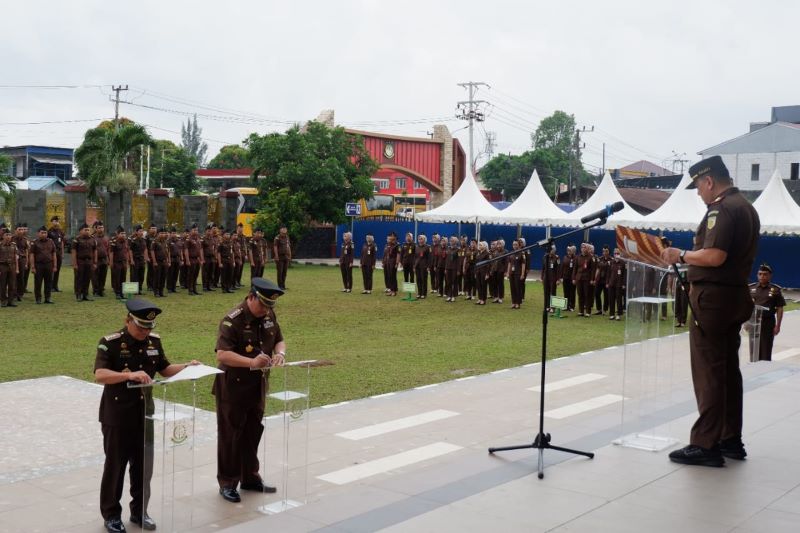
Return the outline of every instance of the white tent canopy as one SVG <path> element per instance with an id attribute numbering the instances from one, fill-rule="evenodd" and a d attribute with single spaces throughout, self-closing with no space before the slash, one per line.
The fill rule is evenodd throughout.
<path id="1" fill-rule="evenodd" d="M 499 211 L 489 203 L 480 191 L 473 176 L 469 173 L 462 184 L 449 200 L 442 205 L 432 210 L 416 214 L 416 220 L 424 222 L 447 222 L 476 223 L 484 218 L 496 215 Z"/>
<path id="2" fill-rule="evenodd" d="M 788 192 L 778 171 L 776 169 L 768 184 L 753 204 L 759 215 L 762 233 L 791 234 L 800 234 L 800 208 Z"/>
<path id="3" fill-rule="evenodd" d="M 482 217 L 480 221 L 484 223 L 535 225 L 547 225 L 551 219 L 557 219 L 565 217 L 566 213 L 556 206 L 549 197 L 542 185 L 535 168 L 531 177 L 525 188 L 517 199 L 507 208 L 491 216 Z"/>
<path id="4" fill-rule="evenodd" d="M 588 200 L 573 212 L 564 215 L 560 218 L 550 220 L 549 223 L 555 226 L 559 226 L 576 227 L 581 225 L 580 219 L 585 216 L 600 210 L 611 204 L 618 202 L 622 202 L 624 206 L 623 210 L 611 215 L 608 219 L 608 223 L 602 227 L 609 229 L 614 227 L 622 220 L 629 221 L 639 221 L 644 218 L 628 204 L 624 200 L 614 184 L 610 174 L 606 172 L 600 184 L 596 190 Z"/>
<path id="5" fill-rule="evenodd" d="M 658 209 L 638 220 L 619 220 L 617 224 L 636 228 L 647 229 L 682 231 L 695 231 L 707 211 L 706 206 L 695 190 L 686 188 L 691 182 L 691 178 L 685 173 L 676 189 Z"/>

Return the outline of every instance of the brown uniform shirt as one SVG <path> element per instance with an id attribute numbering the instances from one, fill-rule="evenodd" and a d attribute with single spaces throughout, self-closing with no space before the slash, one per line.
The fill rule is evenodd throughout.
<path id="1" fill-rule="evenodd" d="M 402 244 L 401 251 L 401 261 L 404 269 L 413 267 L 414 261 L 415 243 L 410 243 L 406 242 Z"/>
<path id="2" fill-rule="evenodd" d="M 203 255 L 203 251 L 202 244 L 199 237 L 195 238 L 190 236 L 186 241 L 186 245 L 190 262 L 192 264 L 199 264 Z"/>
<path id="3" fill-rule="evenodd" d="M 37 239 L 32 242 L 30 252 L 33 255 L 35 264 L 46 264 L 53 265 L 53 256 L 55 252 L 55 245 L 51 239 L 47 238 L 43 239 Z"/>
<path id="4" fill-rule="evenodd" d="M 491 268 L 492 264 L 488 263 L 480 266 L 476 266 L 476 275 L 481 276 L 485 276 L 490 273 Z M 488 250 L 478 251 L 476 258 L 476 263 L 484 261 L 490 258 L 492 256 Z"/>
<path id="5" fill-rule="evenodd" d="M 339 259 L 339 264 L 345 266 L 352 266 L 353 262 L 354 250 L 354 246 L 352 241 L 347 242 L 343 242 L 342 247 L 341 253 Z"/>
<path id="6" fill-rule="evenodd" d="M 65 235 L 64 231 L 60 228 L 51 227 L 48 231 L 48 237 L 54 242 L 56 249 L 56 256 L 62 256 Z"/>
<path id="7" fill-rule="evenodd" d="M 144 254 L 147 247 L 144 237 L 131 237 L 129 240 L 129 248 L 133 262 L 136 264 L 141 264 L 145 262 Z"/>
<path id="8" fill-rule="evenodd" d="M 750 291 L 754 304 L 766 307 L 768 310 L 763 311 L 762 318 L 768 320 L 774 320 L 777 312 L 777 308 L 781 308 L 786 306 L 785 300 L 782 294 L 782 290 L 780 286 L 770 283 L 764 287 L 757 283 L 750 284 Z"/>
<path id="9" fill-rule="evenodd" d="M 30 248 L 30 243 L 27 238 L 28 237 L 15 235 L 12 237 L 12 241 L 16 244 L 19 256 L 19 263 L 21 267 L 27 265 Z"/>
<path id="10" fill-rule="evenodd" d="M 376 263 L 377 246 L 373 243 L 371 244 L 366 243 L 362 246 L 361 259 L 361 266 L 366 267 L 374 267 Z"/>
<path id="11" fill-rule="evenodd" d="M 252 315 L 244 301 L 228 313 L 220 323 L 215 350 L 231 351 L 248 358 L 254 358 L 261 352 L 271 355 L 276 344 L 284 340 L 273 310 L 269 308 L 265 317 L 259 318 Z M 240 367 L 229 367 L 221 362 L 217 367 L 226 373 L 216 375 L 212 392 L 220 401 L 238 403 L 263 409 L 265 401 L 266 387 L 265 373 Z"/>
<path id="12" fill-rule="evenodd" d="M 458 270 L 460 267 L 460 248 L 456 247 L 448 247 L 445 252 L 445 270 Z"/>
<path id="13" fill-rule="evenodd" d="M 213 261 L 216 254 L 217 243 L 214 237 L 208 235 L 204 235 L 200 240 L 205 261 Z"/>
<path id="14" fill-rule="evenodd" d="M 153 241 L 151 245 L 151 250 L 156 264 L 161 265 L 166 265 L 169 260 L 169 250 L 167 241 L 158 239 Z"/>
<path id="15" fill-rule="evenodd" d="M 575 279 L 578 280 L 592 280 L 595 273 L 595 257 L 590 254 L 585 255 L 580 255 L 576 256 Z"/>
<path id="16" fill-rule="evenodd" d="M 98 265 L 107 265 L 108 263 L 109 240 L 108 237 L 104 235 L 103 237 L 92 237 L 95 239 L 97 247 L 97 261 Z"/>
<path id="17" fill-rule="evenodd" d="M 547 279 L 549 283 L 555 283 L 560 277 L 560 259 L 558 255 L 548 253 L 543 256 L 541 272 L 541 281 Z"/>
<path id="18" fill-rule="evenodd" d="M 688 269 L 688 280 L 693 283 L 704 282 L 745 287 L 756 255 L 760 225 L 758 214 L 748 200 L 741 195 L 736 187 L 731 187 L 723 192 L 709 205 L 705 216 L 698 227 L 694 240 L 693 251 L 708 248 L 720 249 L 728 253 L 725 262 L 718 267 L 703 267 L 690 265 Z"/>
<path id="19" fill-rule="evenodd" d="M 127 329 L 124 329 L 101 338 L 97 348 L 94 370 L 103 368 L 119 372 L 145 371 L 151 378 L 170 365 L 164 353 L 159 335 L 151 332 L 144 340 L 139 341 L 128 334 Z M 114 426 L 135 426 L 143 423 L 145 405 L 148 413 L 153 413 L 152 388 L 127 388 L 127 382 L 104 385 L 99 411 L 99 421 L 103 424 Z"/>
<path id="20" fill-rule="evenodd" d="M 263 265 L 265 260 L 264 249 L 264 238 L 252 238 L 249 242 L 249 249 L 252 256 L 254 266 L 259 266 Z"/>
<path id="21" fill-rule="evenodd" d="M 425 269 L 429 268 L 431 259 L 431 248 L 427 245 L 417 245 L 415 248 L 415 253 L 414 268 L 421 268 Z"/>
<path id="22" fill-rule="evenodd" d="M 115 239 L 110 243 L 109 248 L 110 253 L 113 255 L 113 264 L 118 265 L 122 265 L 127 264 L 128 260 L 128 242 L 125 240 L 121 240 Z"/>
<path id="23" fill-rule="evenodd" d="M 91 264 L 94 260 L 94 252 L 97 246 L 97 244 L 94 238 L 90 236 L 79 236 L 73 240 L 73 248 L 76 252 L 77 262 L 85 264 Z"/>
<path id="24" fill-rule="evenodd" d="M 398 263 L 399 247 L 396 243 L 387 243 L 384 248 L 383 256 L 382 261 L 384 268 L 391 267 L 396 267 Z"/>
<path id="25" fill-rule="evenodd" d="M 622 259 L 612 258 L 608 264 L 608 268 L 606 282 L 609 288 L 622 288 L 626 283 L 626 264 Z"/>
<path id="26" fill-rule="evenodd" d="M 12 239 L 6 246 L 1 239 L 0 241 L 0 264 L 6 264 L 10 266 L 12 270 L 15 270 L 17 266 L 18 250 L 16 245 Z"/>
<path id="27" fill-rule="evenodd" d="M 217 248 L 220 257 L 220 261 L 224 264 L 229 265 L 235 262 L 234 252 L 233 248 L 234 248 L 232 241 L 221 241 Z"/>
<path id="28" fill-rule="evenodd" d="M 562 258 L 561 263 L 561 267 L 560 278 L 564 280 L 568 280 L 571 282 L 575 275 L 575 271 L 577 263 L 575 255 L 571 255 L 567 254 Z"/>
<path id="29" fill-rule="evenodd" d="M 274 246 L 277 250 L 277 259 L 291 259 L 291 247 L 290 240 L 288 236 L 283 236 L 279 235 L 274 238 Z"/>

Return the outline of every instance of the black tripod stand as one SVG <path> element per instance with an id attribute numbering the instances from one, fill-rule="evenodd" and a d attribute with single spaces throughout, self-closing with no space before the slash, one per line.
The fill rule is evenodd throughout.
<path id="1" fill-rule="evenodd" d="M 542 479 L 544 475 L 544 450 L 549 449 L 584 456 L 590 458 L 594 458 L 594 453 L 575 450 L 557 446 L 551 444 L 551 435 L 544 432 L 544 410 L 547 349 L 546 343 L 549 311 L 546 304 L 542 313 L 541 375 L 540 390 L 539 431 L 532 443 L 501 447 L 491 447 L 487 450 L 492 454 L 496 452 L 523 449 L 538 449 L 538 478 Z M 554 241 L 606 223 L 607 218 L 603 217 L 579 228 L 554 237 L 550 237 L 520 249 L 491 259 L 478 264 L 493 262 L 514 253 L 534 248 L 543 248 L 549 253 Z"/>

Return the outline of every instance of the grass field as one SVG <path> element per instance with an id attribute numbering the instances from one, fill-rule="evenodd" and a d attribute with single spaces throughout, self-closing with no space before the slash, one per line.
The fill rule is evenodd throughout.
<path id="1" fill-rule="evenodd" d="M 321 405 L 389 392 L 538 361 L 540 348 L 542 292 L 540 283 L 528 283 L 526 301 L 520 311 L 509 310 L 510 302 L 479 307 L 465 301 L 449 304 L 436 297 L 414 303 L 383 295 L 381 271 L 376 271 L 376 291 L 371 295 L 360 295 L 360 274 L 356 271 L 354 293 L 341 293 L 339 268 L 320 266 L 295 266 L 289 270 L 286 294 L 277 301 L 276 313 L 288 346 L 288 360 L 327 359 L 336 364 L 312 370 L 311 405 Z M 72 293 L 72 270 L 64 268 L 60 285 L 68 291 L 54 294 L 55 305 L 35 305 L 30 293 L 16 309 L 0 309 L 4 333 L 0 350 L 0 382 L 63 374 L 92 382 L 92 372 L 97 342 L 102 336 L 121 328 L 126 312 L 122 303 L 111 296 L 77 304 Z M 215 367 L 214 347 L 217 327 L 224 314 L 245 297 L 245 288 L 234 294 L 206 293 L 201 297 L 190 297 L 184 292 L 153 300 L 164 309 L 157 326 L 170 362 L 182 362 L 195 358 Z M 587 320 L 572 317 L 549 322 L 548 357 L 558 357 L 623 343 L 624 321 L 612 322 L 601 316 Z M 198 406 L 213 410 L 210 377 L 199 384 Z M 275 276 L 274 268 L 268 268 L 265 277 Z M 272 389 L 279 390 L 278 380 L 272 379 Z M 188 398 L 187 388 L 179 393 L 182 398 Z"/>

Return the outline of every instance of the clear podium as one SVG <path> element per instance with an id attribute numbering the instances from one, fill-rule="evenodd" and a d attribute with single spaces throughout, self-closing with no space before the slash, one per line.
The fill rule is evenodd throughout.
<path id="1" fill-rule="evenodd" d="M 753 312 L 749 320 L 743 324 L 743 330 L 748 334 L 749 357 L 749 362 L 756 362 L 760 361 L 761 331 L 762 317 L 764 312 L 770 309 L 760 305 L 755 305 Z"/>
<path id="2" fill-rule="evenodd" d="M 195 528 L 193 507 L 194 481 L 196 392 L 197 379 L 222 372 L 218 369 L 203 365 L 193 365 L 169 378 L 154 381 L 149 384 L 128 384 L 128 388 L 140 388 L 145 405 L 144 414 L 144 437 L 143 446 L 144 454 L 142 488 L 144 497 L 143 512 L 148 514 L 156 523 L 159 531 L 180 531 Z"/>
<path id="3" fill-rule="evenodd" d="M 673 312 L 677 277 L 667 269 L 631 260 L 626 260 L 626 273 L 625 336 L 621 436 L 613 443 L 623 446 L 652 451 L 662 450 L 676 443 L 677 439 L 670 437 L 669 425 L 671 416 L 660 414 L 673 404 L 673 383 L 675 355 L 675 322 Z"/>
<path id="4" fill-rule="evenodd" d="M 266 403 L 268 410 L 271 405 L 277 407 L 278 415 L 267 417 L 262 442 L 261 476 L 265 483 L 275 481 L 278 489 L 277 494 L 279 499 L 275 502 L 275 495 L 267 495 L 257 511 L 267 514 L 275 514 L 307 504 L 308 484 L 309 416 L 311 375 L 311 368 L 325 363 L 315 360 L 285 362 L 282 367 L 271 367 L 270 387 L 281 388 L 278 392 L 267 393 Z M 270 420 L 280 421 L 279 431 L 267 427 Z"/>

